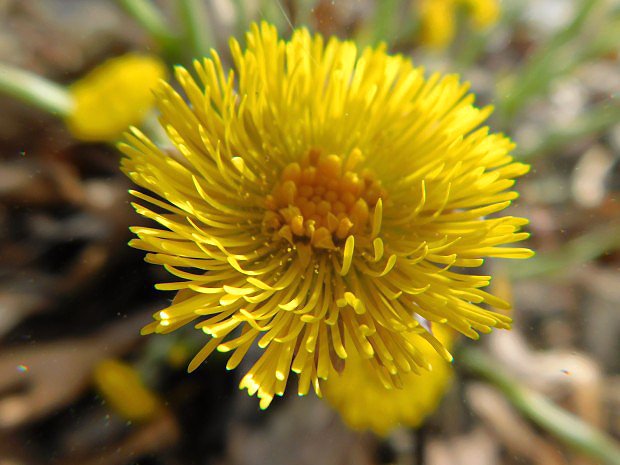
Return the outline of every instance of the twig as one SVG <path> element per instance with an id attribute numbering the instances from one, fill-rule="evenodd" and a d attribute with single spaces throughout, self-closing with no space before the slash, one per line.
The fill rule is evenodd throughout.
<path id="1" fill-rule="evenodd" d="M 470 371 L 489 381 L 499 388 L 507 399 L 525 416 L 563 443 L 577 451 L 589 456 L 605 465 L 620 465 L 620 448 L 613 439 L 603 432 L 584 422 L 579 418 L 557 406 L 538 393 L 520 384 L 506 373 L 488 357 L 479 350 L 467 347 L 463 347 L 456 359 Z"/>

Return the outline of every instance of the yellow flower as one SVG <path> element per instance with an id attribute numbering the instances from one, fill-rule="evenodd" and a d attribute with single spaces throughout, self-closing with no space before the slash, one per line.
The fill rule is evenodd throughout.
<path id="1" fill-rule="evenodd" d="M 416 334 L 408 334 L 405 339 L 411 344 L 419 347 L 432 367 L 432 371 L 422 370 L 418 373 L 412 372 L 402 375 L 402 386 L 398 389 L 393 389 L 381 382 L 371 364 L 354 351 L 350 352 L 341 374 L 332 374 L 328 380 L 320 383 L 326 399 L 341 415 L 345 423 L 351 428 L 357 430 L 369 429 L 381 436 L 387 435 L 391 430 L 400 425 L 412 427 L 418 427 L 426 416 L 432 413 L 437 407 L 452 377 L 452 366 L 438 354 L 430 345 Z M 437 338 L 449 349 L 455 334 L 442 325 L 433 325 L 433 331 Z"/>
<path id="2" fill-rule="evenodd" d="M 531 250 L 501 246 L 529 237 L 518 229 L 528 221 L 512 217 L 483 218 L 506 208 L 518 193 L 509 190 L 517 177 L 527 172 L 529 166 L 511 161 L 512 141 L 478 126 L 489 116 L 490 108 L 478 109 L 457 75 L 428 77 L 403 56 L 388 56 L 382 47 L 358 52 L 354 43 L 313 36 L 305 29 L 296 30 L 289 42 L 279 39 L 275 28 L 265 23 L 251 26 L 244 52 L 235 40 L 230 41 L 235 70 L 225 73 L 217 53 L 194 65 L 197 82 L 180 66 L 175 73 L 188 101 L 166 84 L 156 92 L 161 123 L 178 152 L 172 155 L 156 146 L 136 129 L 122 146 L 122 170 L 138 185 L 156 195 L 133 191 L 142 202 L 134 206 L 138 213 L 157 222 L 161 228 L 135 227 L 133 246 L 147 251 L 146 261 L 164 266 L 178 281 L 157 286 L 162 290 L 179 291 L 171 306 L 156 313 L 143 333 L 166 333 L 194 321 L 210 340 L 189 365 L 192 371 L 214 350 L 232 352 L 227 367 L 233 370 L 254 346 L 258 358 L 240 383 L 252 395 L 256 393 L 265 409 L 275 395 L 283 395 L 291 371 L 299 375 L 298 394 L 305 395 L 312 385 L 319 394 L 319 378 L 328 379 L 331 365 L 341 363 L 354 350 L 367 359 L 386 384 L 398 384 L 402 375 L 429 365 L 422 348 L 409 342 L 412 332 L 429 342 L 446 360 L 451 358 L 444 346 L 417 321 L 416 316 L 446 324 L 472 338 L 495 327 L 509 328 L 511 319 L 481 306 L 507 308 L 507 304 L 482 290 L 491 278 L 460 272 L 460 267 L 479 267 L 485 257 L 527 258 Z"/>
<path id="3" fill-rule="evenodd" d="M 454 0 L 420 0 L 419 11 L 418 10 L 420 24 L 419 39 L 421 43 L 431 48 L 438 49 L 443 49 L 451 43 L 455 34 L 456 22 L 454 9 L 455 5 Z"/>
<path id="4" fill-rule="evenodd" d="M 141 123 L 154 104 L 153 88 L 157 85 L 158 81 L 166 76 L 165 64 L 158 57 L 133 54 L 128 54 L 106 61 L 70 86 L 69 91 L 74 102 L 72 110 L 66 119 L 66 123 L 73 136 L 83 141 L 109 141 L 118 139 L 129 126 Z"/>
<path id="5" fill-rule="evenodd" d="M 106 359 L 98 364 L 95 368 L 93 375 L 95 385 L 114 411 L 124 418 L 131 421 L 147 421 L 160 412 L 163 407 L 158 397 L 144 385 L 134 368 L 122 361 L 114 359 Z"/>
<path id="6" fill-rule="evenodd" d="M 468 11 L 470 19 L 474 28 L 480 30 L 485 29 L 497 23 L 500 15 L 499 0 L 460 0 Z"/>
<path id="7" fill-rule="evenodd" d="M 456 22 L 457 10 L 462 6 L 471 24 L 475 30 L 483 30 L 495 24 L 499 18 L 500 11 L 498 0 L 417 0 L 417 9 L 420 25 L 419 38 L 420 42 L 428 47 L 441 50 L 448 46 L 454 39 L 456 31 Z"/>

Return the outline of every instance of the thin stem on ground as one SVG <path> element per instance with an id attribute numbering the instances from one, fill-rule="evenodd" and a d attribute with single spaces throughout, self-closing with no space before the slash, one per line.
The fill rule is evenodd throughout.
<path id="1" fill-rule="evenodd" d="M 481 351 L 470 347 L 463 347 L 457 359 L 469 371 L 494 384 L 512 404 L 526 417 L 567 446 L 594 459 L 605 465 L 620 465 L 620 446 L 609 436 L 572 414 L 556 405 L 540 394 L 522 385 L 516 380 L 512 378 L 496 363 Z"/>

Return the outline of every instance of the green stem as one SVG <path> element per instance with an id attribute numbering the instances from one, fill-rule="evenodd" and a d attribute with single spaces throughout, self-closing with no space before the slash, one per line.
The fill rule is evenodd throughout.
<path id="1" fill-rule="evenodd" d="M 470 31 L 466 39 L 461 41 L 462 47 L 459 51 L 456 57 L 456 64 L 460 70 L 466 70 L 472 67 L 480 57 L 484 51 L 489 39 L 487 32 Z"/>
<path id="2" fill-rule="evenodd" d="M 158 43 L 168 52 L 173 52 L 176 48 L 177 40 L 175 36 L 170 32 L 170 28 L 161 12 L 148 0 L 117 0 L 121 7 L 147 31 L 151 36 Z"/>
<path id="3" fill-rule="evenodd" d="M 208 56 L 210 47 L 215 44 L 211 31 L 206 8 L 203 0 L 178 0 L 179 15 L 184 28 L 184 37 L 191 53 L 192 58 L 196 58 Z"/>
<path id="4" fill-rule="evenodd" d="M 63 117 L 67 116 L 72 110 L 73 104 L 72 98 L 67 89 L 51 81 L 27 71 L 16 68 L 7 64 L 0 63 L 0 91 L 58 116 Z"/>
<path id="5" fill-rule="evenodd" d="M 488 380 L 501 390 L 505 397 L 525 416 L 540 427 L 546 430 L 557 439 L 578 452 L 585 454 L 605 465 L 620 465 L 620 447 L 611 437 L 551 402 L 547 398 L 520 384 L 503 371 L 501 367 L 481 351 L 470 347 L 463 347 L 457 358 L 468 370 L 477 375 Z"/>
<path id="6" fill-rule="evenodd" d="M 399 0 L 384 0 L 376 3 L 376 9 L 374 17 L 374 21 L 372 35 L 374 44 L 384 41 L 390 45 L 392 45 L 397 35 L 397 26 L 396 21 L 399 17 L 398 12 L 401 6 Z"/>
<path id="7" fill-rule="evenodd" d="M 235 28 L 236 36 L 241 37 L 248 28 L 248 20 L 246 4 L 245 0 L 232 0 L 235 8 Z"/>
<path id="8" fill-rule="evenodd" d="M 566 46 L 577 38 L 584 24 L 589 17 L 594 7 L 602 2 L 599 0 L 582 0 L 578 10 L 572 22 L 565 28 L 554 35 L 548 43 L 533 54 L 524 68 L 519 74 L 518 80 L 514 81 L 512 87 L 499 103 L 498 108 L 501 114 L 502 122 L 506 125 L 531 98 L 541 92 L 557 77 L 573 67 L 569 65 L 559 66 L 560 63 L 568 61 L 576 54 L 574 50 L 563 50 Z"/>
<path id="9" fill-rule="evenodd" d="M 521 160 L 530 160 L 546 155 L 571 144 L 585 137 L 597 135 L 608 128 L 620 121 L 620 105 L 612 105 L 605 103 L 589 110 L 566 128 L 556 130 L 551 132 L 541 139 L 541 143 L 526 151 L 520 152 L 516 155 Z"/>

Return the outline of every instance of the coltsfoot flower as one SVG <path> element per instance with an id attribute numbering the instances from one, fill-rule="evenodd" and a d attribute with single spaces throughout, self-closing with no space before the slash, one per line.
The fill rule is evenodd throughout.
<path id="1" fill-rule="evenodd" d="M 331 374 L 328 380 L 320 383 L 325 398 L 341 416 L 344 422 L 351 428 L 357 430 L 371 430 L 378 435 L 385 436 L 398 426 L 418 427 L 426 417 L 436 409 L 447 388 L 452 377 L 452 366 L 436 352 L 431 345 L 416 334 L 410 332 L 406 337 L 408 342 L 420 348 L 432 367 L 431 371 L 423 370 L 417 373 L 413 371 L 402 375 L 402 386 L 397 390 L 383 383 L 376 375 L 376 371 L 370 363 L 354 351 L 349 352 L 344 368 L 340 374 L 336 373 Z M 453 331 L 442 325 L 434 324 L 433 333 L 445 347 L 450 348 L 455 335 Z"/>
<path id="2" fill-rule="evenodd" d="M 467 10 L 470 19 L 474 28 L 481 30 L 490 27 L 495 24 L 496 24 L 500 16 L 500 6 L 498 0 L 460 0 Z"/>
<path id="3" fill-rule="evenodd" d="M 197 81 L 184 68 L 177 68 L 176 77 L 186 96 L 186 100 L 167 84 L 156 92 L 161 121 L 177 153 L 164 152 L 136 129 L 127 137 L 121 169 L 138 185 L 156 195 L 134 191 L 138 213 L 157 222 L 161 228 L 135 227 L 133 246 L 147 251 L 146 261 L 164 266 L 179 281 L 158 285 L 159 289 L 178 292 L 170 307 L 157 312 L 143 333 L 166 333 L 194 321 L 210 339 L 189 365 L 191 372 L 215 350 L 231 353 L 227 367 L 233 370 L 254 345 L 260 355 L 240 383 L 252 395 L 257 393 L 262 409 L 284 392 L 291 371 L 299 375 L 298 394 L 305 395 L 311 387 L 320 394 L 319 379 L 328 379 L 331 368 L 342 366 L 352 352 L 367 360 L 385 385 L 401 386 L 402 376 L 430 365 L 417 341 L 423 339 L 447 360 L 451 358 L 444 346 L 418 322 L 418 317 L 447 325 L 474 339 L 493 328 L 509 328 L 511 319 L 484 307 L 508 308 L 507 304 L 484 291 L 491 277 L 468 274 L 461 269 L 480 267 L 485 257 L 526 258 L 532 254 L 528 249 L 501 246 L 529 237 L 518 229 L 528 221 L 510 216 L 485 218 L 506 208 L 518 194 L 510 190 L 516 177 L 526 173 L 529 166 L 514 162 L 509 154 L 514 144 L 500 134 L 489 134 L 488 127 L 479 128 L 492 109 L 478 109 L 457 76 L 425 75 L 405 57 L 387 55 L 383 47 L 358 51 L 354 43 L 313 36 L 305 29 L 296 30 L 289 42 L 280 39 L 273 25 L 252 25 L 245 50 L 234 40 L 230 41 L 235 70 L 226 73 L 216 52 L 194 65 Z"/>
<path id="4" fill-rule="evenodd" d="M 116 359 L 105 359 L 96 366 L 93 373 L 93 381 L 98 390 L 114 411 L 129 421 L 144 422 L 149 420 L 162 411 L 163 404 L 156 394 L 147 388 L 142 381 L 138 373 L 131 365 Z"/>
<path id="5" fill-rule="evenodd" d="M 498 21 L 500 14 L 499 0 L 415 0 L 413 5 L 420 22 L 419 39 L 422 44 L 435 49 L 445 49 L 454 39 L 457 27 L 457 17 L 459 9 L 463 10 L 473 29 L 480 31 L 489 28 Z"/>
<path id="6" fill-rule="evenodd" d="M 118 139 L 129 126 L 141 123 L 154 104 L 153 88 L 166 76 L 166 66 L 158 57 L 131 53 L 108 60 L 70 86 L 69 93 L 73 101 L 72 109 L 66 118 L 67 127 L 75 138 L 86 141 L 113 141 Z"/>
<path id="7" fill-rule="evenodd" d="M 431 48 L 438 49 L 443 49 L 449 45 L 454 38 L 456 29 L 455 5 L 453 0 L 416 0 L 417 12 L 419 17 L 420 25 L 418 36 L 421 43 Z"/>

